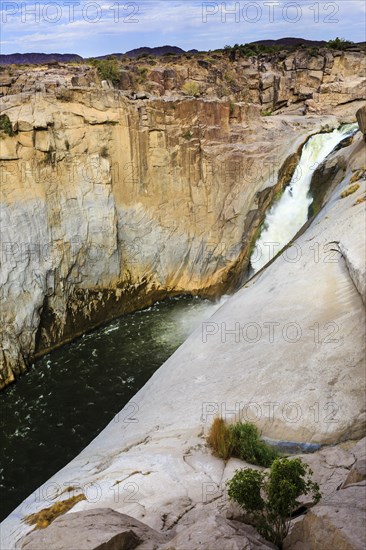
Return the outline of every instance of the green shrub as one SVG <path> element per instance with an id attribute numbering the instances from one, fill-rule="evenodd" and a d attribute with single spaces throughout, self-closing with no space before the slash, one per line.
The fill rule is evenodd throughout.
<path id="1" fill-rule="evenodd" d="M 344 50 L 346 49 L 354 43 L 338 37 L 334 39 L 327 42 L 327 48 L 335 50 Z"/>
<path id="2" fill-rule="evenodd" d="M 260 435 L 256 426 L 251 423 L 243 423 L 239 422 L 232 424 L 226 424 L 224 420 L 220 418 L 216 418 L 211 427 L 208 438 L 208 443 L 213 449 L 216 454 L 225 460 L 231 457 L 236 457 L 250 463 L 262 466 L 269 467 L 278 455 L 276 450 L 260 439 Z"/>
<path id="3" fill-rule="evenodd" d="M 183 85 L 182 90 L 186 95 L 197 97 L 199 94 L 200 96 L 200 88 L 199 86 L 196 82 L 188 81 Z"/>
<path id="4" fill-rule="evenodd" d="M 96 67 L 99 75 L 103 80 L 109 80 L 114 84 L 118 84 L 120 80 L 119 64 L 117 59 L 112 57 L 107 59 L 98 60 L 94 59 L 90 60 L 91 64 Z"/>
<path id="5" fill-rule="evenodd" d="M 253 464 L 257 464 L 262 466 L 269 467 L 277 456 L 277 452 L 265 442 L 260 439 L 260 434 L 255 424 L 239 422 L 228 426 L 231 437 L 232 445 L 232 455 Z"/>
<path id="6" fill-rule="evenodd" d="M 137 68 L 139 75 L 138 80 L 139 84 L 143 84 L 146 80 L 146 79 L 148 72 L 149 69 L 146 67 L 139 67 Z"/>
<path id="7" fill-rule="evenodd" d="M 317 47 L 311 47 L 309 50 L 309 54 L 311 57 L 315 57 L 319 55 L 319 48 Z"/>
<path id="8" fill-rule="evenodd" d="M 14 133 L 11 122 L 8 116 L 9 115 L 4 114 L 0 116 L 0 132 L 9 136 L 13 136 L 15 134 Z"/>
<path id="9" fill-rule="evenodd" d="M 261 112 L 261 116 L 268 117 L 266 116 L 271 116 L 272 114 L 272 109 L 268 109 L 266 110 L 262 110 Z"/>
<path id="10" fill-rule="evenodd" d="M 104 146 L 101 148 L 100 155 L 102 158 L 108 158 L 109 156 L 109 154 L 107 146 Z"/>
<path id="11" fill-rule="evenodd" d="M 188 130 L 184 133 L 183 133 L 182 137 L 187 141 L 191 140 L 193 136 L 192 132 L 189 130 Z"/>
<path id="12" fill-rule="evenodd" d="M 276 458 L 268 474 L 249 469 L 236 470 L 234 477 L 227 482 L 229 498 L 235 501 L 246 510 L 259 533 L 281 549 L 283 545 L 283 541 L 287 535 L 289 530 L 291 517 L 294 511 L 299 505 L 298 498 L 302 495 L 311 495 L 313 504 L 317 503 L 321 496 L 318 484 L 311 480 L 312 470 L 299 459 Z"/>

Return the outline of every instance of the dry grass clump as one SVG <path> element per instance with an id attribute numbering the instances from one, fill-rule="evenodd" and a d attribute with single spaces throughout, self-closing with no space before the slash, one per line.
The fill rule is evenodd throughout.
<path id="1" fill-rule="evenodd" d="M 188 81 L 183 85 L 182 90 L 186 95 L 196 97 L 200 95 L 200 87 L 196 82 L 190 81 Z"/>
<path id="2" fill-rule="evenodd" d="M 358 184 L 354 184 L 347 188 L 346 190 L 342 192 L 340 196 L 342 199 L 345 198 L 354 193 L 360 188 L 360 185 Z"/>
<path id="3" fill-rule="evenodd" d="M 358 198 L 354 204 L 352 205 L 355 206 L 361 204 L 365 202 L 366 202 L 366 195 L 363 196 Z"/>
<path id="4" fill-rule="evenodd" d="M 356 170 L 354 174 L 352 176 L 349 183 L 352 184 L 356 182 L 366 175 L 366 170 L 362 169 L 358 169 L 360 170 Z"/>
<path id="5" fill-rule="evenodd" d="M 216 455 L 226 460 L 231 457 L 237 457 L 249 463 L 267 467 L 271 466 L 272 462 L 277 458 L 278 454 L 275 449 L 259 438 L 260 434 L 256 426 L 249 422 L 238 422 L 230 424 L 226 424 L 222 418 L 215 418 L 211 427 L 207 440 Z"/>
<path id="6" fill-rule="evenodd" d="M 208 436 L 207 441 L 209 445 L 218 456 L 226 460 L 231 456 L 232 447 L 230 433 L 225 422 L 222 418 L 217 417 L 214 420 L 212 425 Z"/>
<path id="7" fill-rule="evenodd" d="M 70 510 L 74 505 L 81 501 L 86 499 L 85 494 L 79 494 L 79 495 L 57 502 L 48 508 L 45 508 L 35 513 L 29 515 L 24 518 L 24 521 L 30 525 L 35 525 L 35 529 L 43 529 L 47 527 L 58 517 L 64 514 Z"/>

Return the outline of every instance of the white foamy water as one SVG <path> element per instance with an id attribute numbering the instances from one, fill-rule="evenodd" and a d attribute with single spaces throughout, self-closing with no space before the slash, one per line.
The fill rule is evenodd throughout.
<path id="1" fill-rule="evenodd" d="M 314 171 L 343 139 L 353 133 L 358 128 L 357 124 L 348 124 L 330 133 L 317 134 L 311 137 L 303 148 L 300 160 L 290 184 L 285 190 L 279 201 L 274 204 L 266 215 L 262 231 L 251 257 L 251 267 L 255 273 L 270 261 L 277 253 L 281 251 L 296 234 L 306 222 L 308 218 L 308 210 L 313 200 L 309 193 L 311 181 Z"/>

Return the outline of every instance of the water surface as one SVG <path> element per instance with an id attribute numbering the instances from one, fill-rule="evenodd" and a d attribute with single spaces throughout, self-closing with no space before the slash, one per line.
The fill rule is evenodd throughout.
<path id="1" fill-rule="evenodd" d="M 220 305 L 202 299 L 183 297 L 159 302 L 147 309 L 127 315 L 45 356 L 14 384 L 0 394 L 0 419 L 1 441 L 0 484 L 1 520 L 5 517 L 32 492 L 79 453 L 110 421 L 138 391 L 202 320 L 210 316 Z"/>

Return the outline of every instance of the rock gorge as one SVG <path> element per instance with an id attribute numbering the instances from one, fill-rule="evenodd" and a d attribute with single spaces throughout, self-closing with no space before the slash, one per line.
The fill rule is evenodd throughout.
<path id="1" fill-rule="evenodd" d="M 359 132 L 351 143 L 330 155 L 319 169 L 347 165 L 338 184 L 330 189 L 323 208 L 294 241 L 296 260 L 285 251 L 254 276 L 209 319 L 195 331 L 97 437 L 79 455 L 32 494 L 1 524 L 2 547 L 28 550 L 84 548 L 114 548 L 117 543 L 131 548 L 193 550 L 199 547 L 209 550 L 225 548 L 275 548 L 248 525 L 246 515 L 226 499 L 225 483 L 239 467 L 254 467 L 234 457 L 225 462 L 211 454 L 206 438 L 212 419 L 218 414 L 231 418 L 255 421 L 264 437 L 294 448 L 297 455 L 311 466 L 322 491 L 322 500 L 309 510 L 304 499 L 283 547 L 289 550 L 347 549 L 360 550 L 363 546 L 365 507 L 365 312 L 365 198 L 366 190 L 364 141 Z M 34 529 L 27 520 L 61 501 L 69 512 L 58 518 L 45 529 Z M 261 328 L 260 339 L 246 336 L 242 329 L 255 323 Z M 301 338 L 283 331 L 284 327 L 296 324 L 301 328 Z M 265 328 L 269 322 L 274 325 L 273 338 Z"/>
<path id="2" fill-rule="evenodd" d="M 169 295 L 188 293 L 214 297 L 234 288 L 248 265 L 249 254 L 266 210 L 290 179 L 303 144 L 311 134 L 336 128 L 341 122 L 351 122 L 365 98 L 365 55 L 359 47 L 346 52 L 304 51 L 228 61 L 224 55 L 162 58 L 157 61 L 133 59 L 121 66 L 117 86 L 100 79 L 95 68 L 86 64 L 51 64 L 47 67 L 5 68 L 1 72 L 2 114 L 10 120 L 12 130 L 1 138 L 2 220 L 1 318 L 3 327 L 0 378 L 1 388 L 7 385 L 40 355 L 121 314 L 147 305 L 155 300 Z M 198 85 L 199 97 L 188 97 L 182 91 L 186 83 Z"/>

